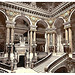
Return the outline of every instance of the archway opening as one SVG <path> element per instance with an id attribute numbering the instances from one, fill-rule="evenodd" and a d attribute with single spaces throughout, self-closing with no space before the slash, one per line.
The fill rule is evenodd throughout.
<path id="1" fill-rule="evenodd" d="M 23 16 L 18 16 L 15 20 L 16 24 L 15 25 L 14 33 L 15 37 L 14 38 L 15 48 L 18 53 L 18 55 L 22 55 L 19 57 L 19 60 L 18 67 L 24 67 L 25 66 L 24 63 L 25 63 L 24 60 L 25 62 L 24 56 L 26 52 L 26 49 L 29 53 L 29 38 L 28 40 L 29 36 L 29 27 L 30 23 L 29 19 Z M 26 55 L 25 57 L 27 57 Z"/>
<path id="2" fill-rule="evenodd" d="M 74 52 L 75 48 L 75 11 L 74 11 L 71 16 L 70 21 L 72 22 L 70 22 L 72 26 L 71 28 L 72 30 L 72 37 L 73 49 Z"/>
<path id="3" fill-rule="evenodd" d="M 63 26 L 64 20 L 62 18 L 58 18 L 55 22 L 55 24 L 54 24 L 56 28 L 56 52 L 63 52 L 64 48 L 63 50 L 63 44 L 65 40 L 65 35 L 64 24 Z"/>
<path id="4" fill-rule="evenodd" d="M 22 56 L 19 56 L 19 61 L 17 65 L 19 67 L 24 67 L 25 65 L 25 59 L 24 55 L 20 55 Z"/>
<path id="5" fill-rule="evenodd" d="M 39 52 L 45 52 L 45 30 L 47 27 L 47 25 L 45 21 L 43 20 L 39 20 L 36 25 L 37 25 L 37 27 L 36 40 L 37 46 L 36 51 Z"/>
<path id="6" fill-rule="evenodd" d="M 5 52 L 6 48 L 6 20 L 7 20 L 5 15 L 1 12 L 0 13 L 0 52 Z"/>
<path id="7" fill-rule="evenodd" d="M 16 22 L 15 26 L 15 30 L 14 33 L 15 31 L 15 36 L 14 43 L 19 43 L 20 41 L 20 37 L 25 37 L 26 41 L 25 39 L 25 42 L 28 43 L 28 36 L 29 38 L 28 34 L 30 22 L 29 21 L 26 17 L 20 16 L 16 18 L 15 22 Z"/>
<path id="8" fill-rule="evenodd" d="M 62 67 L 58 69 L 53 73 L 68 73 L 68 71 L 66 67 Z"/>

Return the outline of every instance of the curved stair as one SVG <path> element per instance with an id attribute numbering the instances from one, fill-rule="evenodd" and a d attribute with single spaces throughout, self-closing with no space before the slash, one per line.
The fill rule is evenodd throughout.
<path id="1" fill-rule="evenodd" d="M 32 69 L 38 73 L 44 73 L 44 68 L 49 64 L 59 57 L 60 56 L 55 56 L 53 55 L 50 57 L 45 61 L 41 63 L 37 66 L 36 66 Z"/>

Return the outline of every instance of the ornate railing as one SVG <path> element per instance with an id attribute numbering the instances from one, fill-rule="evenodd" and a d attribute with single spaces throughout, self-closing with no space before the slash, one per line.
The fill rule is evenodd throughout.
<path id="1" fill-rule="evenodd" d="M 4 69 L 0 67 L 0 73 L 10 73 Z"/>
<path id="2" fill-rule="evenodd" d="M 59 63 L 61 62 L 59 61 L 62 61 L 67 58 L 69 57 L 68 54 L 65 53 L 65 54 L 60 57 L 59 58 L 55 60 L 51 63 L 45 68 L 44 69 L 45 72 L 49 72 L 53 67 Z"/>
<path id="3" fill-rule="evenodd" d="M 37 62 L 33 64 L 33 67 L 35 67 L 39 65 L 43 62 L 47 60 L 52 54 L 51 52 L 50 54 L 45 57 Z"/>
<path id="4" fill-rule="evenodd" d="M 3 63 L 0 62 L 0 67 L 4 69 L 11 70 L 11 65 L 10 65 Z"/>

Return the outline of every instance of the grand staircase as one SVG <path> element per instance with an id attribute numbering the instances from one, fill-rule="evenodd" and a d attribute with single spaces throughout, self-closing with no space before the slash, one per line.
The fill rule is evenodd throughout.
<path id="1" fill-rule="evenodd" d="M 7 59 L 9 58 L 5 57 L 4 56 L 4 52 L 0 52 L 0 73 L 5 73 L 6 71 L 6 73 L 8 72 L 3 69 L 10 70 L 11 70 L 11 64 L 6 63 L 8 62 Z"/>
<path id="2" fill-rule="evenodd" d="M 0 73 L 10 73 L 4 69 L 0 67 Z"/>
<path id="3" fill-rule="evenodd" d="M 45 72 L 44 69 L 48 64 L 52 63 L 55 59 L 59 58 L 60 57 L 57 55 L 53 55 L 50 57 L 45 61 L 41 63 L 37 66 L 36 66 L 32 69 L 38 73 L 44 73 Z"/>

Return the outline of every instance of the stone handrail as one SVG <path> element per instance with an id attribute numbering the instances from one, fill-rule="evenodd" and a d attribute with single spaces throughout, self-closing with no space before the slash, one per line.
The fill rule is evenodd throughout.
<path id="1" fill-rule="evenodd" d="M 0 67 L 0 73 L 5 73 L 9 73 L 8 70 L 5 69 Z M 1 72 L 1 71 L 2 71 L 3 72 Z"/>
<path id="2" fill-rule="evenodd" d="M 34 63 L 33 67 L 35 67 L 48 59 L 52 54 L 51 52 L 50 54 L 45 57 L 37 62 L 35 63 Z"/>
<path id="3" fill-rule="evenodd" d="M 0 62 L 0 67 L 6 69 L 11 70 L 11 65 L 10 65 L 3 63 Z"/>
<path id="4" fill-rule="evenodd" d="M 69 57 L 68 54 L 65 53 L 65 54 L 60 57 L 59 58 L 55 60 L 46 67 L 44 69 L 45 72 L 48 72 L 56 65 L 61 61 L 64 60 L 64 59 Z"/>

